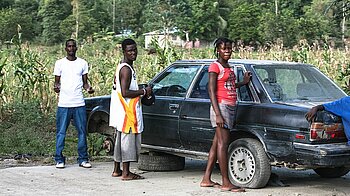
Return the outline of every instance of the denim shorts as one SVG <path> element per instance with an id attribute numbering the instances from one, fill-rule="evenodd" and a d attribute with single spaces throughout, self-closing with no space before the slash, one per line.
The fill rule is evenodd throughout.
<path id="1" fill-rule="evenodd" d="M 236 106 L 219 103 L 219 109 L 227 127 L 230 131 L 235 126 L 236 110 Z M 210 118 L 211 124 L 213 128 L 217 127 L 216 120 L 216 114 L 214 111 L 212 105 L 210 108 Z"/>

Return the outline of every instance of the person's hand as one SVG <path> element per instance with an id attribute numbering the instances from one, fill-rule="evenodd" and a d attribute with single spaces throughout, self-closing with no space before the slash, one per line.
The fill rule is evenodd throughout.
<path id="1" fill-rule="evenodd" d="M 248 84 L 250 82 L 252 74 L 250 71 L 248 71 L 244 73 L 244 77 L 243 80 L 244 84 Z"/>
<path id="2" fill-rule="evenodd" d="M 145 88 L 147 97 L 151 96 L 152 90 L 153 89 L 149 86 L 148 86 Z"/>
<path id="3" fill-rule="evenodd" d="M 88 93 L 91 94 L 95 92 L 95 90 L 90 86 L 87 90 Z"/>
<path id="4" fill-rule="evenodd" d="M 54 87 L 54 91 L 57 93 L 61 92 L 60 91 L 60 84 L 55 84 Z"/>
<path id="5" fill-rule="evenodd" d="M 305 115 L 306 120 L 310 122 L 313 121 L 318 110 L 317 107 L 314 107 L 310 109 Z"/>
<path id="6" fill-rule="evenodd" d="M 222 128 L 223 127 L 224 127 L 225 122 L 222 116 L 220 115 L 216 115 L 216 122 L 217 126 Z"/>

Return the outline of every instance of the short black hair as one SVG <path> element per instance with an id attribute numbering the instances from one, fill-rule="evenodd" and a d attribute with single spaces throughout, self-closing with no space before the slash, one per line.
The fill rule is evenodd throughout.
<path id="1" fill-rule="evenodd" d="M 136 42 L 132 39 L 129 38 L 125 39 L 122 41 L 122 50 L 124 51 L 125 50 L 127 45 L 134 45 L 135 44 L 136 46 Z"/>
<path id="2" fill-rule="evenodd" d="M 216 57 L 217 55 L 217 48 L 222 44 L 228 43 L 232 44 L 233 42 L 233 41 L 227 38 L 223 37 L 221 37 L 217 38 L 214 42 L 214 53 Z"/>
<path id="3" fill-rule="evenodd" d="M 76 45 L 76 40 L 75 40 L 71 38 L 67 40 L 66 40 L 65 44 L 66 48 L 68 46 L 68 42 L 71 42 L 72 41 L 76 47 L 77 43 Z"/>

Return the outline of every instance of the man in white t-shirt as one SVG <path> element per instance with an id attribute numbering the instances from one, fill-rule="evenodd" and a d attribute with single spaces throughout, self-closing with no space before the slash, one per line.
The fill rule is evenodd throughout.
<path id="1" fill-rule="evenodd" d="M 86 168 L 92 167 L 88 160 L 86 124 L 86 114 L 85 103 L 82 91 L 83 87 L 89 94 L 94 93 L 94 89 L 88 84 L 88 63 L 83 59 L 76 57 L 77 46 L 75 39 L 67 39 L 65 50 L 67 52 L 67 56 L 56 61 L 54 71 L 55 78 L 54 91 L 59 94 L 59 99 L 56 117 L 56 150 L 55 154 L 56 168 L 65 168 L 65 158 L 62 153 L 64 148 L 66 131 L 72 118 L 74 120 L 74 124 L 78 132 L 78 160 L 79 166 Z"/>

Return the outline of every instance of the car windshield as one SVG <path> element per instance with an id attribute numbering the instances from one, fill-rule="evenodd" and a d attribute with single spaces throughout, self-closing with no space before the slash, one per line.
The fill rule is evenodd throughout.
<path id="1" fill-rule="evenodd" d="M 346 96 L 346 94 L 341 90 L 330 80 L 316 68 L 312 66 L 306 65 L 299 65 L 255 65 L 254 70 L 269 95 L 273 101 L 292 102 L 300 102 L 307 101 L 320 102 L 324 102 L 334 100 Z"/>

